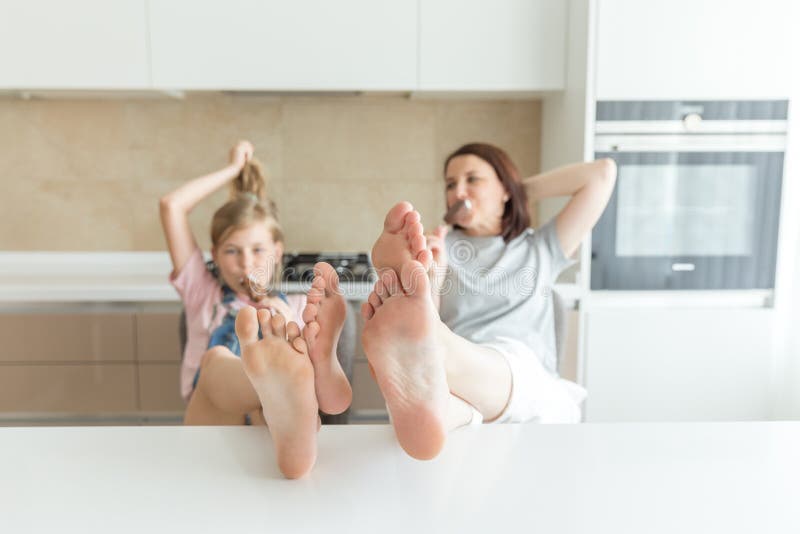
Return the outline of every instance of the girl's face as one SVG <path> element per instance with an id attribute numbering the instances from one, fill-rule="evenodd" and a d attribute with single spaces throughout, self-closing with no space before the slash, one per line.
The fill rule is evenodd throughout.
<path id="1" fill-rule="evenodd" d="M 231 232 L 219 246 L 212 248 L 212 255 L 223 281 L 238 294 L 251 295 L 248 276 L 252 274 L 260 281 L 272 281 L 274 272 L 282 257 L 283 251 L 283 245 L 274 241 L 266 223 L 254 223 L 243 228 Z"/>
<path id="2" fill-rule="evenodd" d="M 446 202 L 448 208 L 460 200 L 470 199 L 472 206 L 471 213 L 461 225 L 468 235 L 500 235 L 502 231 L 502 216 L 509 196 L 492 166 L 484 160 L 472 154 L 467 154 L 454 157 L 449 162 L 445 171 Z"/>

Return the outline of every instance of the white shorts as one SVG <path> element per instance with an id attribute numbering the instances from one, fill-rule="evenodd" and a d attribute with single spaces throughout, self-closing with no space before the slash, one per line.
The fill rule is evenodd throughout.
<path id="1" fill-rule="evenodd" d="M 514 423 L 529 422 L 552 423 L 579 423 L 581 419 L 581 404 L 587 396 L 586 390 L 573 382 L 553 376 L 546 370 L 534 351 L 519 341 L 509 338 L 499 338 L 493 342 L 480 345 L 496 351 L 504 357 L 510 367 L 512 378 L 512 388 L 508 404 L 500 415 L 490 423 Z"/>

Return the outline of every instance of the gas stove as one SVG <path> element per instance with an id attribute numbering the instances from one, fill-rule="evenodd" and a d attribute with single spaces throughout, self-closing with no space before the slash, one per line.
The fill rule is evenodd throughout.
<path id="1" fill-rule="evenodd" d="M 305 252 L 301 253 L 284 253 L 284 267 L 281 279 L 285 282 L 311 282 L 314 275 L 313 268 L 316 262 L 326 262 L 333 266 L 339 276 L 341 283 L 372 283 L 376 279 L 372 266 L 366 253 L 338 253 Z"/>

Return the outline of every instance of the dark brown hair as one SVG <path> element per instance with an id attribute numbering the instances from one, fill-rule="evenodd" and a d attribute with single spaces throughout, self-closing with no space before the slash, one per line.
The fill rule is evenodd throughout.
<path id="1" fill-rule="evenodd" d="M 504 210 L 501 221 L 501 233 L 503 240 L 507 243 L 521 234 L 530 227 L 530 217 L 528 211 L 528 203 L 526 190 L 521 180 L 518 169 L 506 152 L 498 147 L 485 143 L 470 143 L 462 146 L 448 156 L 444 164 L 444 172 L 446 173 L 447 166 L 453 158 L 465 155 L 473 155 L 483 160 L 492 166 L 502 184 L 509 196 L 509 200 L 505 204 Z"/>

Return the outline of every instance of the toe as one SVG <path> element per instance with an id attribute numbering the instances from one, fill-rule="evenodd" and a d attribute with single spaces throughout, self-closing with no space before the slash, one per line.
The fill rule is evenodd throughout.
<path id="1" fill-rule="evenodd" d="M 309 323 L 315 320 L 319 310 L 319 304 L 308 303 L 305 307 L 302 313 L 302 318 L 305 323 Z"/>
<path id="2" fill-rule="evenodd" d="M 402 293 L 403 291 L 398 278 L 397 273 L 393 270 L 385 270 L 381 275 L 381 281 L 383 284 L 385 289 L 389 296 L 394 296 Z"/>
<path id="3" fill-rule="evenodd" d="M 407 230 L 407 238 L 411 239 L 419 235 L 423 235 L 424 231 L 424 227 L 420 221 L 416 221 L 408 225 Z"/>
<path id="4" fill-rule="evenodd" d="M 365 321 L 371 319 L 374 314 L 374 308 L 367 302 L 363 302 L 361 308 L 361 314 Z"/>
<path id="5" fill-rule="evenodd" d="M 316 304 L 320 302 L 324 296 L 326 283 L 322 277 L 315 276 L 312 283 L 311 287 L 307 294 L 307 302 Z"/>
<path id="6" fill-rule="evenodd" d="M 255 309 L 249 306 L 240 309 L 235 322 L 235 330 L 241 346 L 244 346 L 258 341 L 258 330 L 259 326 Z"/>
<path id="7" fill-rule="evenodd" d="M 287 333 L 287 337 L 288 341 L 292 341 L 300 335 L 300 331 L 299 327 L 296 322 L 290 321 L 286 327 Z"/>
<path id="8" fill-rule="evenodd" d="M 308 346 L 305 340 L 301 337 L 296 337 L 290 341 L 292 347 L 297 351 L 302 354 L 308 354 Z"/>
<path id="9" fill-rule="evenodd" d="M 403 264 L 401 272 L 401 281 L 404 292 L 410 296 L 430 296 L 429 281 L 425 270 L 421 263 L 410 259 Z"/>
<path id="10" fill-rule="evenodd" d="M 314 321 L 306 324 L 303 330 L 303 337 L 307 343 L 310 348 L 313 348 L 315 342 L 320 329 L 319 323 Z"/>
<path id="11" fill-rule="evenodd" d="M 433 257 L 432 252 L 428 249 L 423 249 L 416 255 L 416 259 L 423 267 L 427 271 L 433 263 Z"/>
<path id="12" fill-rule="evenodd" d="M 320 262 L 315 265 L 315 274 L 321 278 L 325 283 L 324 289 L 336 292 L 339 288 L 339 278 L 335 269 L 329 264 L 325 262 Z"/>
<path id="13" fill-rule="evenodd" d="M 270 324 L 272 317 L 272 312 L 268 309 L 259 309 L 257 313 L 258 323 L 261 328 L 261 333 L 263 337 L 272 336 L 272 329 Z"/>
<path id="14" fill-rule="evenodd" d="M 379 296 L 374 292 L 371 292 L 368 298 L 368 302 L 376 311 L 382 304 L 382 302 Z"/>
<path id="15" fill-rule="evenodd" d="M 413 206 L 408 202 L 404 201 L 393 206 L 387 214 L 384 223 L 384 230 L 391 233 L 397 233 L 403 228 L 406 214 L 413 211 Z"/>
<path id="16" fill-rule="evenodd" d="M 381 304 L 389 297 L 388 291 L 380 278 L 376 283 L 373 292 L 378 298 Z"/>
<path id="17" fill-rule="evenodd" d="M 405 215 L 404 220 L 404 226 L 407 232 L 412 226 L 421 221 L 421 216 L 418 211 L 412 210 Z"/>
<path id="18" fill-rule="evenodd" d="M 286 339 L 286 323 L 285 319 L 282 314 L 276 313 L 271 319 L 270 323 L 272 334 L 282 339 Z"/>
<path id="19" fill-rule="evenodd" d="M 421 234 L 417 234 L 409 239 L 409 248 L 412 254 L 412 255 L 416 256 L 420 251 L 427 249 L 426 242 L 426 238 Z"/>

